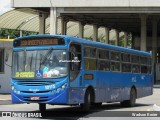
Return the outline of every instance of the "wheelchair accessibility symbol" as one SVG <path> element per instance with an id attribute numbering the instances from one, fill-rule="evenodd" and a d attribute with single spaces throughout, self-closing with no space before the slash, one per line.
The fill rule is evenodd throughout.
<path id="1" fill-rule="evenodd" d="M 42 78 L 43 76 L 43 71 L 41 70 L 36 70 L 36 75 L 35 73 L 36 77 L 37 78 Z"/>

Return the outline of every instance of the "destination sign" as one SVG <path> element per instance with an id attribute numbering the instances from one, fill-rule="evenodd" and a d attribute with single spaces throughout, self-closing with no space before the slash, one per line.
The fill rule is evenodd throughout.
<path id="1" fill-rule="evenodd" d="M 34 72 L 16 72 L 16 78 L 34 78 L 35 74 Z"/>
<path id="2" fill-rule="evenodd" d="M 14 47 L 18 47 L 29 46 L 38 46 L 53 45 L 64 45 L 65 43 L 63 38 L 35 38 L 33 39 L 23 39 L 14 41 Z"/>

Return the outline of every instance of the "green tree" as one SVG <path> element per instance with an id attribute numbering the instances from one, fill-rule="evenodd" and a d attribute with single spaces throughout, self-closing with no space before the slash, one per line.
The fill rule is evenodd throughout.
<path id="1" fill-rule="evenodd" d="M 4 39 L 8 38 L 8 35 L 10 39 L 13 39 L 20 36 L 20 30 L 10 29 L 0 29 L 0 39 Z M 24 36 L 35 34 L 39 34 L 37 32 L 25 31 L 23 31 L 23 36 Z"/>

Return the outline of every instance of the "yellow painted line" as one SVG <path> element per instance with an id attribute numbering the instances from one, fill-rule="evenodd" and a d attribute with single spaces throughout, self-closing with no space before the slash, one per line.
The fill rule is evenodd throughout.
<path id="1" fill-rule="evenodd" d="M 0 41 L 9 42 L 7 41 L 13 42 L 14 39 L 0 39 Z"/>

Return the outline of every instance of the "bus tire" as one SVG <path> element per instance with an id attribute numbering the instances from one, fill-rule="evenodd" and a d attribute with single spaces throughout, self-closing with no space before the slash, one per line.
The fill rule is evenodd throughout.
<path id="1" fill-rule="evenodd" d="M 81 107 L 83 112 L 88 112 L 90 110 L 91 102 L 91 93 L 88 89 L 85 94 L 84 103 L 82 105 L 81 103 Z"/>
<path id="2" fill-rule="evenodd" d="M 130 99 L 128 100 L 122 101 L 121 104 L 122 106 L 127 107 L 134 107 L 136 102 L 136 95 L 137 97 L 135 88 L 131 88 L 130 95 Z"/>
<path id="3" fill-rule="evenodd" d="M 134 107 L 136 103 L 136 100 L 137 96 L 135 88 L 131 88 L 130 95 L 130 99 L 125 101 L 127 102 L 125 103 L 127 107 Z"/>
<path id="4" fill-rule="evenodd" d="M 46 111 L 46 104 L 44 104 L 40 103 L 39 106 L 39 110 L 41 113 L 45 113 Z"/>

